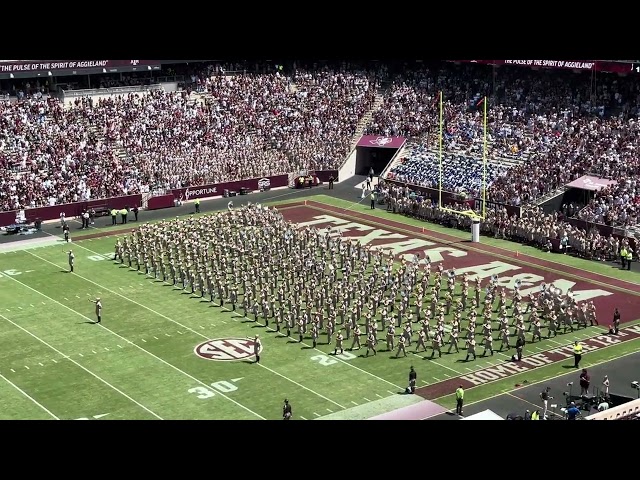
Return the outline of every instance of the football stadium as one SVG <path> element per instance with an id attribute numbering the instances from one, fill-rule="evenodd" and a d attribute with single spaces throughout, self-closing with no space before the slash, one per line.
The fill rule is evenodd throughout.
<path id="1" fill-rule="evenodd" d="M 477 60 L 469 61 L 372 62 L 89 60 L 3 60 L 0 71 L 0 420 L 635 420 L 640 418 L 640 313 L 639 239 L 640 187 L 637 153 L 640 129 L 640 61 Z"/>

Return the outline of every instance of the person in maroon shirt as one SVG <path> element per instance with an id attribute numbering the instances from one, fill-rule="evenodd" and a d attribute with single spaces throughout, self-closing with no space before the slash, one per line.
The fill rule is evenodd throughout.
<path id="1" fill-rule="evenodd" d="M 580 375 L 581 396 L 585 396 L 588 395 L 588 392 L 590 384 L 590 376 L 587 372 L 587 369 L 583 369 Z"/>

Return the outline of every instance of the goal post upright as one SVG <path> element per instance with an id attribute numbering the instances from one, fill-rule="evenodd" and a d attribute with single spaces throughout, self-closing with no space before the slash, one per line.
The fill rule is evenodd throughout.
<path id="1" fill-rule="evenodd" d="M 487 172 L 487 98 L 485 95 L 484 99 L 483 130 L 483 170 L 482 193 L 482 220 L 484 221 L 486 218 L 486 208 Z"/>
<path id="2" fill-rule="evenodd" d="M 439 93 L 439 156 L 438 154 L 439 162 L 439 189 L 438 208 L 442 208 L 442 193 L 443 171 L 442 159 L 443 151 L 443 93 L 441 90 Z"/>

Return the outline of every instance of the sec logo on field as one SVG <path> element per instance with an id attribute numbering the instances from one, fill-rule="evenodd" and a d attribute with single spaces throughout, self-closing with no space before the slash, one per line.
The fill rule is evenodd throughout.
<path id="1" fill-rule="evenodd" d="M 236 361 L 250 358 L 255 356 L 254 349 L 255 344 L 253 340 L 244 338 L 223 338 L 217 339 L 209 340 L 200 344 L 195 347 L 194 351 L 197 356 L 208 360 L 219 361 Z"/>

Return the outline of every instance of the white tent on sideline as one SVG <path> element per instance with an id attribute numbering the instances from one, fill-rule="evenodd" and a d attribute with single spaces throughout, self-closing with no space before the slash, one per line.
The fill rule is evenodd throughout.
<path id="1" fill-rule="evenodd" d="M 464 418 L 464 420 L 504 420 L 504 418 L 503 418 L 494 412 L 488 409 L 473 415 Z"/>

